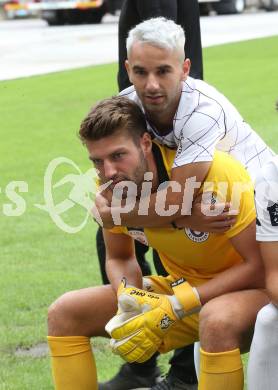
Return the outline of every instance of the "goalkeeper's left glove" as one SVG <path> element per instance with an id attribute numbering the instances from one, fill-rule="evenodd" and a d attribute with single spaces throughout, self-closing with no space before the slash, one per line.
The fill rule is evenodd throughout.
<path id="1" fill-rule="evenodd" d="M 162 346 L 164 338 L 173 325 L 186 314 L 185 310 L 175 295 L 165 295 L 157 294 L 138 289 L 134 287 L 125 287 L 125 281 L 120 286 L 118 293 L 119 312 L 108 323 L 105 328 L 112 338 L 111 343 L 112 350 L 116 353 L 121 355 L 124 359 L 130 362 L 143 362 L 149 359 Z M 198 299 L 198 305 L 200 308 L 200 302 Z"/>

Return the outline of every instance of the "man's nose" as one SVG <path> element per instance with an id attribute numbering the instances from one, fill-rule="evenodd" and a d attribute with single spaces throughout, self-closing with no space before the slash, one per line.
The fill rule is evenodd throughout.
<path id="1" fill-rule="evenodd" d="M 149 91 L 157 91 L 155 90 L 159 89 L 159 83 L 155 75 L 151 74 L 149 74 L 147 80 L 146 85 L 146 89 Z"/>
<path id="2" fill-rule="evenodd" d="M 116 167 L 114 163 L 109 161 L 105 161 L 104 164 L 104 174 L 106 178 L 107 179 L 111 179 L 116 175 L 117 171 Z"/>

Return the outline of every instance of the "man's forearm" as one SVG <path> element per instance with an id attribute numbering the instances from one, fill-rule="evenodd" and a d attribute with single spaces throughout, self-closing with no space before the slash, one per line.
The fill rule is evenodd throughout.
<path id="1" fill-rule="evenodd" d="M 173 194 L 167 196 L 167 191 L 163 190 L 156 193 L 151 194 L 151 196 L 147 198 L 141 198 L 130 211 L 126 212 L 121 208 L 111 208 L 112 216 L 115 224 L 117 218 L 121 225 L 127 226 L 148 227 L 170 227 L 173 220 L 175 220 L 181 216 L 182 208 L 182 201 L 181 197 Z"/>
<path id="2" fill-rule="evenodd" d="M 230 229 L 236 221 L 236 214 L 234 210 L 232 215 L 227 207 L 226 209 L 226 204 L 221 203 L 214 205 L 214 210 L 210 211 L 209 207 L 202 209 L 201 205 L 195 204 L 193 210 L 187 210 L 186 215 L 180 216 L 181 212 L 170 215 L 160 215 L 152 212 L 152 209 L 147 209 L 148 215 L 140 213 L 138 205 L 131 211 L 127 213 L 121 213 L 121 209 L 112 211 L 118 213 L 114 221 L 117 224 L 130 227 L 150 227 L 169 228 L 169 227 L 181 229 L 188 228 L 198 231 L 217 233 L 223 233 Z"/>
<path id="3" fill-rule="evenodd" d="M 201 303 L 204 304 L 214 298 L 221 295 L 236 291 L 245 290 L 245 289 L 262 288 L 264 287 L 264 276 L 263 267 L 255 267 L 250 263 L 242 263 L 232 267 L 224 271 L 209 281 L 200 286 L 196 287 L 199 294 Z"/>
<path id="4" fill-rule="evenodd" d="M 108 278 L 115 292 L 116 292 L 123 277 L 127 278 L 127 283 L 131 285 L 135 286 L 142 289 L 142 273 L 140 268 L 136 259 L 132 260 L 108 259 L 106 262 L 106 270 Z"/>

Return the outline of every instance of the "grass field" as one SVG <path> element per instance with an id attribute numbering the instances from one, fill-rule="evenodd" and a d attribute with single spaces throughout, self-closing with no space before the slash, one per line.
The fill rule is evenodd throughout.
<path id="1" fill-rule="evenodd" d="M 1 247 L 0 264 L 1 269 L 0 284 L 1 297 L 0 304 L 0 390 L 43 390 L 52 388 L 48 357 L 45 353 L 46 319 L 47 307 L 54 299 L 65 291 L 98 284 L 100 280 L 95 245 L 95 225 L 90 220 L 78 234 L 69 234 L 62 231 L 53 223 L 48 214 L 33 205 L 43 203 L 44 173 L 49 162 L 55 157 L 64 156 L 72 160 L 85 172 L 90 166 L 86 153 L 77 137 L 79 124 L 91 105 L 98 100 L 116 93 L 116 65 L 112 64 L 0 83 L 0 110 L 1 132 L 0 154 L 1 158 L 0 195 L 0 243 Z M 205 79 L 220 89 L 238 108 L 244 117 L 262 136 L 274 150 L 278 151 L 278 139 L 276 135 L 278 114 L 275 110 L 275 103 L 278 98 L 278 60 L 277 53 L 278 37 L 274 37 L 204 49 Z M 27 208 L 20 216 L 6 217 L 7 204 L 12 203 L 6 191 L 8 183 L 17 180 L 28 182 L 28 192 L 21 194 Z M 100 379 L 108 378 L 115 372 L 121 360 L 111 356 L 105 340 L 99 339 L 94 344 Z M 66 213 L 65 220 L 77 225 L 84 217 L 84 209 L 77 205 Z M 66 185 L 58 191 L 56 201 L 67 198 L 70 187 Z M 166 367 L 165 356 L 161 364 Z M 62 173 L 68 172 L 64 166 Z M 117 363 L 112 366 L 111 359 Z M 28 349 L 37 346 L 36 350 Z"/>

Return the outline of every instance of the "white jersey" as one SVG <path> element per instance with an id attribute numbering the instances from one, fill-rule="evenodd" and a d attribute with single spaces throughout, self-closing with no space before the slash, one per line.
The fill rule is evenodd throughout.
<path id="1" fill-rule="evenodd" d="M 258 241 L 278 241 L 278 156 L 275 156 L 272 160 L 265 164 L 257 176 L 255 186 L 255 195 L 257 215 L 256 237 Z"/>
<path id="2" fill-rule="evenodd" d="M 215 149 L 223 151 L 232 155 L 244 165 L 254 180 L 257 171 L 263 164 L 271 159 L 274 154 L 273 152 L 260 137 L 243 119 L 234 106 L 230 103 L 226 97 L 202 80 L 198 80 L 188 77 L 183 84 L 182 92 L 178 108 L 173 121 L 173 128 L 169 130 L 168 134 L 162 136 L 148 123 L 148 130 L 153 133 L 155 137 L 159 142 L 177 150 L 173 167 L 181 166 L 189 163 L 209 161 L 212 161 Z M 135 91 L 134 85 L 120 92 L 120 95 L 125 96 L 134 101 L 143 109 L 141 102 Z"/>

